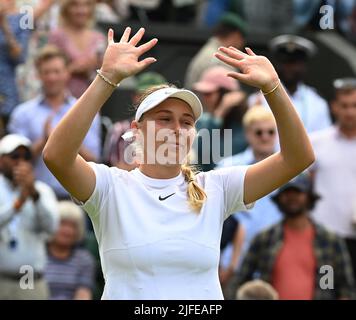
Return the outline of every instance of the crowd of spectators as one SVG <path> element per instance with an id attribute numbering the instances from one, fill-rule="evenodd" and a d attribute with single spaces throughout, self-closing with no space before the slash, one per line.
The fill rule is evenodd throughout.
<path id="1" fill-rule="evenodd" d="M 351 43 L 356 41 L 356 0 L 321 0 L 315 1 L 293 0 L 145 0 L 2 0 L 0 4 L 0 299 L 100 299 L 103 280 L 95 237 L 88 219 L 46 167 L 42 158 L 42 151 L 51 132 L 93 80 L 106 48 L 106 38 L 97 24 L 104 23 L 114 24 L 128 21 L 187 24 L 201 28 L 212 28 L 211 36 L 191 60 L 185 71 L 185 87 L 194 91 L 200 96 L 205 111 L 197 124 L 197 130 L 212 135 L 213 130 L 220 130 L 219 145 L 209 141 L 208 146 L 198 136 L 192 157 L 203 171 L 232 166 L 253 164 L 270 156 L 279 149 L 276 123 L 261 92 L 249 94 L 235 79 L 225 76 L 231 70 L 212 57 L 220 46 L 232 46 L 243 50 L 249 32 L 280 33 L 266 44 L 279 75 L 311 139 L 317 161 L 304 173 L 281 188 L 259 200 L 251 210 L 236 213 L 225 221 L 222 236 L 219 274 L 225 297 L 231 299 L 349 299 L 355 298 L 356 253 L 356 78 L 335 78 L 333 99 L 328 101 L 319 94 L 316 89 L 306 84 L 308 77 L 307 62 L 318 54 L 318 48 L 312 41 L 294 34 L 302 30 L 318 30 L 317 18 L 321 5 L 333 6 L 336 30 Z M 104 118 L 98 114 L 81 147 L 80 154 L 87 161 L 99 162 L 130 171 L 137 166 L 125 160 L 124 151 L 128 144 L 121 136 L 130 129 L 130 117 L 103 128 Z M 130 100 L 121 103 L 136 105 L 143 91 L 151 86 L 168 82 L 160 73 L 150 71 L 138 75 L 135 80 L 135 91 Z M 36 290 L 25 290 L 19 287 L 23 266 L 31 266 Z M 333 268 L 333 288 L 321 286 L 325 265 Z M 29 11 L 33 22 L 33 28 L 24 27 L 24 23 L 29 23 Z M 225 145 L 231 146 L 226 153 Z"/>

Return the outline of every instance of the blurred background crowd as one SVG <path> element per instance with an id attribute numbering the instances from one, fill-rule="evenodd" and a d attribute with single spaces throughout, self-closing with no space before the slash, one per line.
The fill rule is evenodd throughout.
<path id="1" fill-rule="evenodd" d="M 146 88 L 168 82 L 194 91 L 200 96 L 205 113 L 197 124 L 197 129 L 220 130 L 221 159 L 215 159 L 212 148 L 206 148 L 198 138 L 194 148 L 198 169 L 205 171 L 233 165 L 248 165 L 262 160 L 280 149 L 275 121 L 262 94 L 225 76 L 229 69 L 212 56 L 219 46 L 252 47 L 256 53 L 265 55 L 272 60 L 310 136 L 316 156 L 316 162 L 305 172 L 278 190 L 258 201 L 252 209 L 234 214 L 225 222 L 222 235 L 219 277 L 226 299 L 354 299 L 356 291 L 356 0 L 67 0 L 0 0 L 0 299 L 100 299 L 103 283 L 97 245 L 90 221 L 46 168 L 41 156 L 42 150 L 51 131 L 91 83 L 100 65 L 106 46 L 106 32 L 110 25 L 118 36 L 126 26 L 147 28 L 146 37 L 158 37 L 159 43 L 151 54 L 159 60 L 149 70 L 123 82 L 97 116 L 85 139 L 80 152 L 84 159 L 130 170 L 136 167 L 124 160 L 124 150 L 128 143 L 121 138 L 129 130 L 134 106 Z M 25 290 L 19 287 L 22 266 L 31 266 L 35 285 L 33 290 Z M 223 144 L 232 146 L 230 154 L 223 154 Z"/>

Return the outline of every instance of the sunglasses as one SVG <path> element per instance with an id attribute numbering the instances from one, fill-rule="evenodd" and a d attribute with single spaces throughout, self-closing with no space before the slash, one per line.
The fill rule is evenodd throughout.
<path id="1" fill-rule="evenodd" d="M 266 134 L 270 136 L 274 136 L 276 132 L 276 130 L 275 129 L 271 129 L 267 130 L 258 129 L 254 131 L 254 134 L 258 137 L 262 137 L 264 133 L 265 134 Z"/>
<path id="2" fill-rule="evenodd" d="M 17 160 L 21 159 L 27 161 L 33 160 L 32 159 L 32 155 L 30 151 L 23 152 L 15 151 L 7 155 L 13 160 Z"/>

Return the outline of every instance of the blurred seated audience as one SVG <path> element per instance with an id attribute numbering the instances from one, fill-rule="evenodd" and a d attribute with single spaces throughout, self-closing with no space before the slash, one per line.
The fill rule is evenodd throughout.
<path id="1" fill-rule="evenodd" d="M 279 298 L 277 291 L 268 283 L 264 281 L 260 280 L 256 280 L 248 281 L 239 288 L 238 289 L 236 293 L 236 300 L 278 300 Z"/>
<path id="2" fill-rule="evenodd" d="M 310 218 L 309 212 L 314 206 L 319 197 L 312 189 L 311 179 L 307 174 L 303 173 L 290 181 L 279 189 L 273 198 L 284 216 L 284 220 L 259 234 L 254 239 L 244 260 L 240 271 L 231 282 L 230 290 L 232 299 L 238 286 L 254 279 L 260 279 L 271 284 L 278 293 L 280 300 L 303 300 L 352 299 L 354 295 L 354 280 L 350 258 L 345 243 L 341 238 L 325 229 Z"/>
<path id="3" fill-rule="evenodd" d="M 70 76 L 67 57 L 60 50 L 52 46 L 45 46 L 39 53 L 36 59 L 36 65 L 39 78 L 42 84 L 42 94 L 33 99 L 18 106 L 11 116 L 8 127 L 8 131 L 12 133 L 17 133 L 25 136 L 32 141 L 32 150 L 34 159 L 36 178 L 50 185 L 59 199 L 64 199 L 70 197 L 57 180 L 50 172 L 45 165 L 42 158 L 42 151 L 49 135 L 52 130 L 70 109 L 76 100 L 70 93 L 68 89 L 68 81 Z M 88 161 L 98 161 L 100 156 L 101 143 L 100 120 L 98 114 L 85 139 L 79 154 Z"/>
<path id="4" fill-rule="evenodd" d="M 245 135 L 249 146 L 245 151 L 236 155 L 224 159 L 218 163 L 217 168 L 236 166 L 250 165 L 261 161 L 275 153 L 277 148 L 277 132 L 276 123 L 272 112 L 261 106 L 257 105 L 249 109 L 243 117 L 243 123 Z M 242 248 L 240 251 L 240 261 L 242 261 L 247 252 L 254 237 L 260 232 L 278 222 L 282 219 L 282 215 L 271 198 L 272 193 L 260 199 L 255 203 L 254 207 L 247 211 L 235 213 L 233 216 L 239 223 L 245 234 Z M 223 255 L 223 262 L 225 266 L 233 251 L 228 248 Z M 241 266 L 239 264 L 236 269 Z"/>
<path id="5" fill-rule="evenodd" d="M 232 46 L 239 49 L 243 48 L 245 44 L 245 39 L 247 32 L 247 26 L 244 20 L 236 14 L 232 13 L 227 13 L 222 16 L 214 29 L 213 34 L 204 45 L 192 59 L 188 66 L 186 73 L 184 86 L 188 89 L 192 89 L 194 84 L 199 81 L 206 70 L 213 66 L 226 66 L 226 64 L 222 63 L 219 59 L 215 58 L 214 54 L 221 45 L 227 47 Z"/>
<path id="6" fill-rule="evenodd" d="M 196 147 L 198 158 L 198 164 L 202 171 L 207 171 L 213 169 L 219 159 L 213 156 L 213 152 L 220 156 L 226 156 L 242 152 L 247 146 L 242 125 L 242 118 L 247 108 L 245 101 L 246 95 L 240 88 L 238 81 L 226 75 L 230 70 L 221 66 L 213 66 L 206 70 L 202 75 L 201 79 L 193 85 L 193 89 L 200 95 L 204 110 L 202 117 L 198 120 L 196 127 L 198 131 L 202 129 L 207 129 L 209 133 L 209 146 L 206 145 L 206 138 L 202 131 L 199 135 L 203 138 L 196 141 Z M 218 141 L 214 138 L 213 129 L 219 129 L 220 136 Z M 224 150 L 224 145 L 231 146 L 231 150 Z M 224 129 L 231 130 L 229 135 L 225 134 Z M 227 155 L 223 151 L 232 152 Z"/>
<path id="7" fill-rule="evenodd" d="M 85 231 L 85 219 L 83 211 L 71 201 L 60 201 L 58 205 L 60 220 L 59 227 L 53 238 L 49 241 L 47 249 L 48 255 L 48 261 L 45 270 L 45 278 L 48 284 L 51 300 L 88 300 L 92 299 L 92 291 L 94 287 L 94 279 L 95 269 L 94 260 L 90 253 L 86 250 L 77 246 L 84 239 Z"/>
<path id="8" fill-rule="evenodd" d="M 20 13 L 17 8 L 16 4 L 16 0 L 2 0 L 0 4 L 0 116 L 6 124 L 9 117 L 15 106 L 19 104 L 19 98 L 15 72 L 17 66 L 26 60 L 27 50 L 29 39 L 32 31 L 28 28 L 24 28 L 21 19 L 25 18 L 25 13 Z"/>
<path id="9" fill-rule="evenodd" d="M 69 89 L 75 98 L 79 98 L 84 92 L 90 84 L 95 74 L 95 70 L 100 66 L 103 54 L 106 47 L 106 40 L 103 34 L 93 29 L 95 8 L 95 0 L 64 0 L 61 5 L 60 10 L 60 26 L 56 29 L 51 31 L 49 38 L 49 43 L 55 45 L 63 51 L 69 59 L 69 69 L 71 76 L 69 82 Z"/>
<path id="10" fill-rule="evenodd" d="M 46 262 L 46 256 L 45 243 L 49 236 L 53 235 L 58 225 L 58 209 L 55 195 L 51 188 L 42 182 L 35 180 L 32 164 L 31 141 L 21 135 L 7 135 L 0 140 L 0 165 L 1 169 L 0 182 L 0 299 L 38 299 L 43 300 L 48 298 L 48 287 L 43 275 Z"/>
<path id="11" fill-rule="evenodd" d="M 310 169 L 313 174 L 315 185 L 315 189 L 321 197 L 313 212 L 313 216 L 317 222 L 336 234 L 345 239 L 347 245 L 352 259 L 353 268 L 356 276 L 356 225 L 355 221 L 356 211 L 356 105 L 356 78 L 342 78 L 334 81 L 334 97 L 331 103 L 331 109 L 335 119 L 335 125 L 311 135 L 311 140 L 316 157 L 316 161 Z"/>
<path id="12" fill-rule="evenodd" d="M 317 93 L 315 89 L 309 86 L 304 83 L 307 73 L 307 61 L 316 54 L 317 48 L 314 43 L 307 39 L 299 36 L 291 35 L 282 35 L 272 39 L 269 44 L 270 51 L 275 61 L 275 66 L 281 80 L 286 88 L 293 103 L 308 133 L 326 128 L 331 125 L 331 121 L 329 109 L 327 102 Z M 249 97 L 249 105 L 254 105 L 257 103 L 261 103 L 268 108 L 268 105 L 261 92 L 257 92 Z"/>

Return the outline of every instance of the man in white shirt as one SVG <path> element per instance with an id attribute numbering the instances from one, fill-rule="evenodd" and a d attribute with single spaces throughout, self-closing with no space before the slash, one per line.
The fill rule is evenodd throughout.
<path id="1" fill-rule="evenodd" d="M 327 102 L 317 93 L 315 89 L 305 84 L 304 80 L 307 70 L 306 61 L 317 53 L 317 49 L 313 42 L 307 39 L 293 35 L 282 35 L 272 39 L 269 45 L 272 54 L 277 63 L 276 67 L 284 86 L 285 86 L 296 109 L 308 133 L 320 130 L 329 127 L 331 124 L 330 114 Z M 258 103 L 262 104 L 268 108 L 268 105 L 262 94 L 257 93 L 250 96 L 248 100 L 249 107 Z"/>
<path id="2" fill-rule="evenodd" d="M 322 197 L 313 212 L 315 220 L 337 234 L 345 239 L 351 255 L 354 271 L 356 270 L 356 160 L 356 79 L 339 79 L 334 82 L 334 86 L 336 90 L 334 99 L 331 104 L 332 111 L 336 120 L 336 124 L 322 131 L 314 133 L 311 137 L 312 142 L 316 156 L 316 161 L 312 169 L 314 175 L 315 187 L 316 192 Z"/>
<path id="3" fill-rule="evenodd" d="M 45 240 L 55 232 L 58 222 L 57 203 L 54 192 L 44 183 L 34 180 L 34 175 L 31 163 L 30 140 L 20 135 L 8 135 L 0 140 L 0 165 L 1 169 L 0 180 L 0 299 L 48 299 L 48 288 L 43 276 L 46 259 Z"/>

